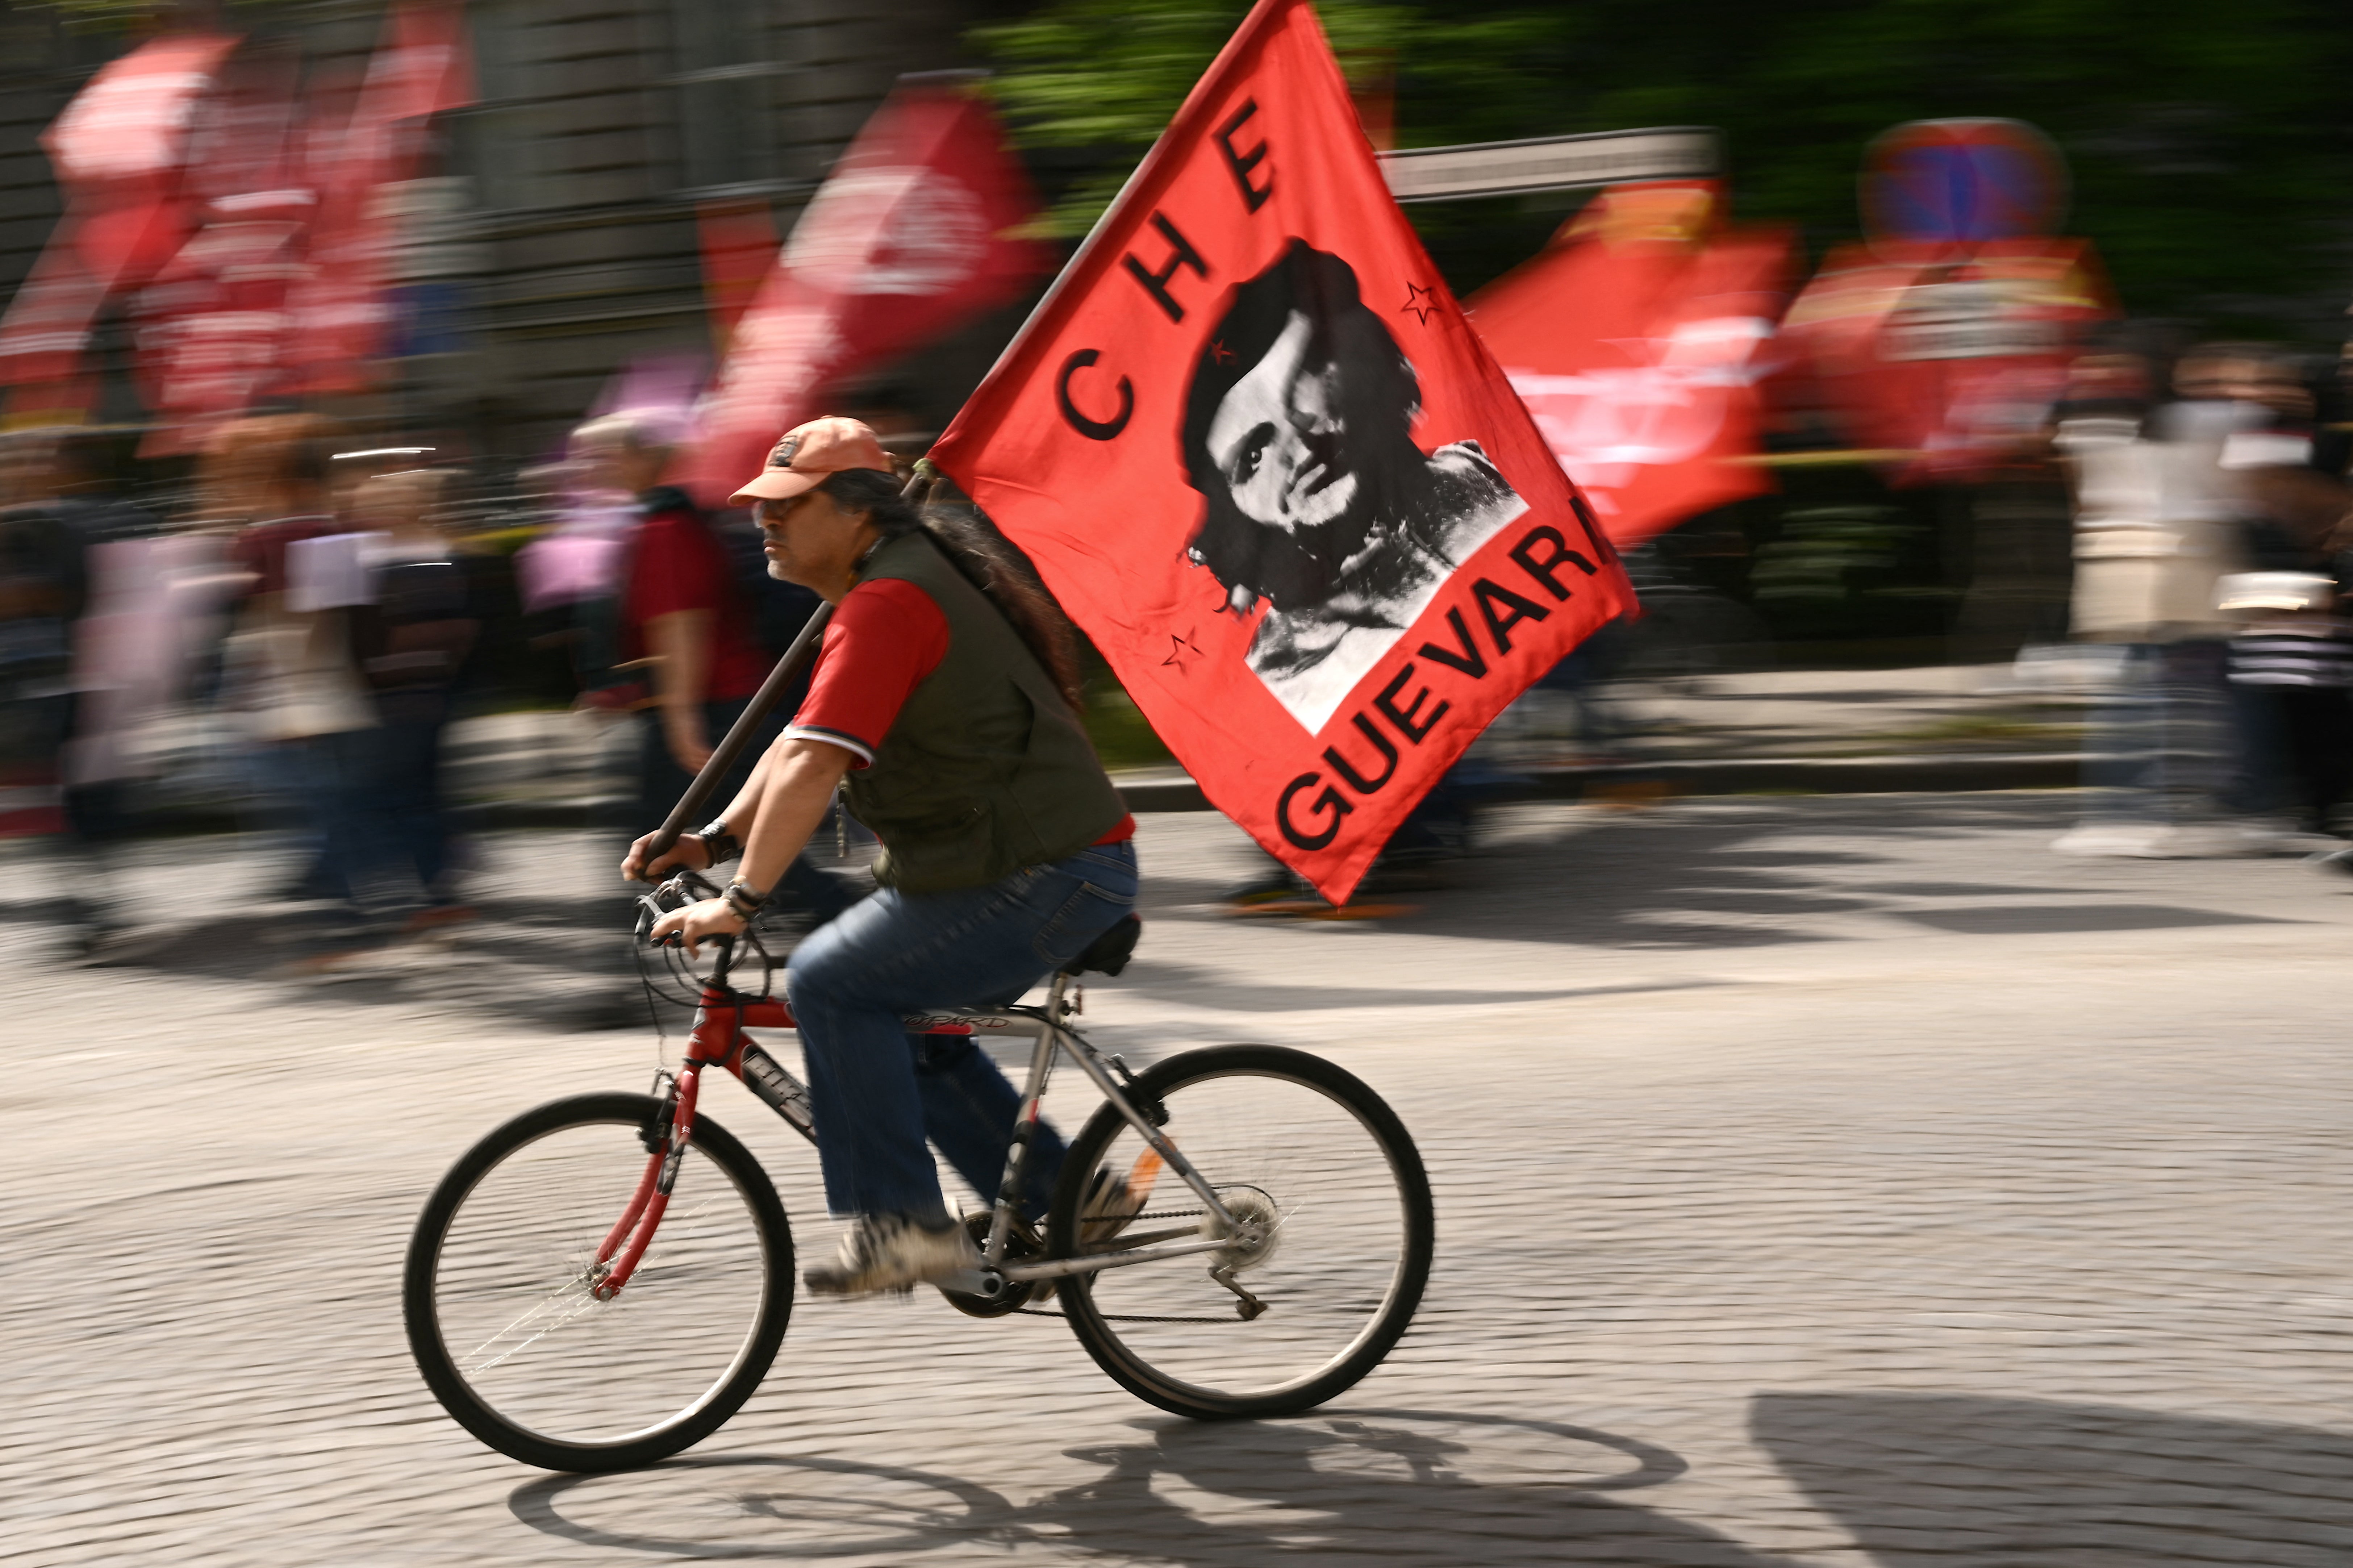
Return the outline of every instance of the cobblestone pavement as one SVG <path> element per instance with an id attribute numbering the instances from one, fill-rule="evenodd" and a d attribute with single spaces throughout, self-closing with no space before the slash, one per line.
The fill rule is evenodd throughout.
<path id="1" fill-rule="evenodd" d="M 147 846 L 123 883 L 161 923 L 121 966 L 67 971 L 40 957 L 40 872 L 12 864 L 5 921 L 6 1394 L 0 1447 L 0 1560 L 39 1563 L 563 1564 L 748 1559 L 854 1563 L 1875 1564 L 1887 1568 L 2134 1568 L 2352 1562 L 2353 1073 L 2345 1016 L 2353 889 L 2288 861 L 2072 863 L 2046 852 L 2065 815 L 2057 796 L 1723 799 L 1623 816 L 1570 805 L 1514 808 L 1461 886 L 1380 922 L 1240 924 L 1207 907 L 1248 857 L 1230 827 L 1203 814 L 1145 823 L 1151 931 L 1130 975 L 1089 995 L 1102 1037 L 1134 1057 L 1253 1037 L 1314 1047 L 1368 1079 L 1416 1130 L 1438 1189 L 1439 1265 L 1419 1323 L 1387 1365 L 1332 1409 L 1267 1425 L 1192 1426 L 1130 1400 L 1049 1320 L 966 1321 L 938 1301 L 799 1305 L 776 1370 L 742 1415 L 683 1461 L 628 1477 L 548 1478 L 480 1449 L 425 1394 L 403 1345 L 396 1286 L 406 1229 L 441 1169 L 497 1119 L 560 1092 L 641 1085 L 655 1059 L 647 1032 L 558 1033 L 540 1020 L 610 948 L 562 924 L 594 898 L 592 845 L 553 834 L 488 844 L 482 881 L 497 939 L 317 983 L 274 972 L 301 917 L 245 903 L 284 868 L 221 839 Z M 712 1106 L 777 1175 L 806 1251 L 830 1246 L 807 1150 L 724 1085 Z"/>

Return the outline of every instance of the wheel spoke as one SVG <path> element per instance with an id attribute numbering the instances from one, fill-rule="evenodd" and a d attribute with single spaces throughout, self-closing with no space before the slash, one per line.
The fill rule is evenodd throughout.
<path id="1" fill-rule="evenodd" d="M 598 1305 L 584 1275 L 541 1301 L 475 1349 L 462 1366 L 469 1378 L 493 1367 L 570 1321 Z M 528 1326 L 533 1328 L 529 1334 L 485 1360 L 483 1353 Z"/>

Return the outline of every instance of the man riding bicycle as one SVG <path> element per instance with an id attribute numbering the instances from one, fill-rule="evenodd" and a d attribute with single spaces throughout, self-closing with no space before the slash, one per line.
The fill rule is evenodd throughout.
<path id="1" fill-rule="evenodd" d="M 624 859 L 623 876 L 650 880 L 679 866 L 703 869 L 742 854 L 742 866 L 723 895 L 670 912 L 651 932 L 696 952 L 703 940 L 744 932 L 828 811 L 838 787 L 883 847 L 874 867 L 879 890 L 809 936 L 791 955 L 786 987 L 807 1058 L 828 1208 L 855 1221 L 835 1262 L 804 1272 L 813 1292 L 851 1296 L 940 1280 L 979 1262 L 969 1235 L 945 1207 L 926 1139 L 978 1193 L 993 1198 L 1019 1100 L 1014 1087 L 968 1037 L 908 1036 L 901 1022 L 910 1012 L 1008 1003 L 1071 962 L 1133 908 L 1137 888 L 1132 822 L 1081 728 L 1074 634 L 1023 557 L 983 521 L 909 505 L 873 433 L 858 421 L 830 416 L 789 431 L 733 501 L 754 505 L 772 574 L 813 589 L 834 605 L 807 700 L 723 815 L 648 864 L 649 835 Z M 1061 1140 L 1041 1121 L 1032 1136 L 1022 1197 L 1032 1218 L 1042 1214 L 1062 1159 Z"/>

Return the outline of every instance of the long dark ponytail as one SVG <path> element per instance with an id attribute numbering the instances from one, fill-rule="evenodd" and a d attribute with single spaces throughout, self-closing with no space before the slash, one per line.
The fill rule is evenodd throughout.
<path id="1" fill-rule="evenodd" d="M 844 469 L 829 475 L 818 485 L 844 510 L 861 511 L 886 538 L 923 531 L 938 545 L 951 563 L 1004 615 L 1075 713 L 1082 707 L 1082 683 L 1076 633 L 1024 552 L 976 510 L 916 505 L 903 496 L 894 477 L 874 469 Z"/>

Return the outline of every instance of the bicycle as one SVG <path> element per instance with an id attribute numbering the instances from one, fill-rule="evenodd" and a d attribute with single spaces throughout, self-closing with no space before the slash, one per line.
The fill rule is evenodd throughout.
<path id="1" fill-rule="evenodd" d="M 1046 1311 L 1050 1298 L 1100 1368 L 1133 1394 L 1170 1412 L 1203 1419 L 1283 1416 L 1319 1405 L 1356 1384 L 1393 1349 L 1419 1307 L 1435 1244 L 1431 1193 L 1417 1149 L 1398 1117 L 1361 1080 L 1316 1057 L 1283 1047 L 1237 1044 L 1184 1052 L 1138 1073 L 1090 1044 L 1075 1026 L 1083 973 L 1123 970 L 1142 929 L 1132 915 L 1049 981 L 1042 1004 L 911 1016 L 910 1033 L 1033 1039 L 1027 1081 L 996 1202 L 967 1217 L 981 1262 L 938 1287 L 954 1306 L 976 1319 Z M 441 1178 L 418 1221 L 406 1259 L 403 1299 L 408 1342 L 428 1387 L 458 1424 L 495 1450 L 553 1471 L 599 1472 L 650 1465 L 708 1436 L 738 1411 L 765 1377 L 784 1337 L 795 1282 L 789 1222 L 772 1182 L 745 1146 L 702 1111 L 699 1091 L 712 1068 L 730 1073 L 812 1143 L 818 1136 L 806 1088 L 746 1031 L 793 1029 L 788 1005 L 772 993 L 776 961 L 747 933 L 766 968 L 757 994 L 730 983 L 744 951 L 723 937 L 707 979 L 670 957 L 671 972 L 696 984 L 696 1016 L 681 1068 L 658 1070 L 652 1092 L 575 1095 L 522 1113 L 480 1140 Z M 1104 1096 L 1070 1146 L 1040 1236 L 1018 1199 L 1050 1075 L 1066 1056 Z M 640 900 L 639 943 L 659 914 L 716 889 L 687 871 Z M 1127 1199 L 1108 1212 L 1099 1198 L 1117 1179 Z"/>

